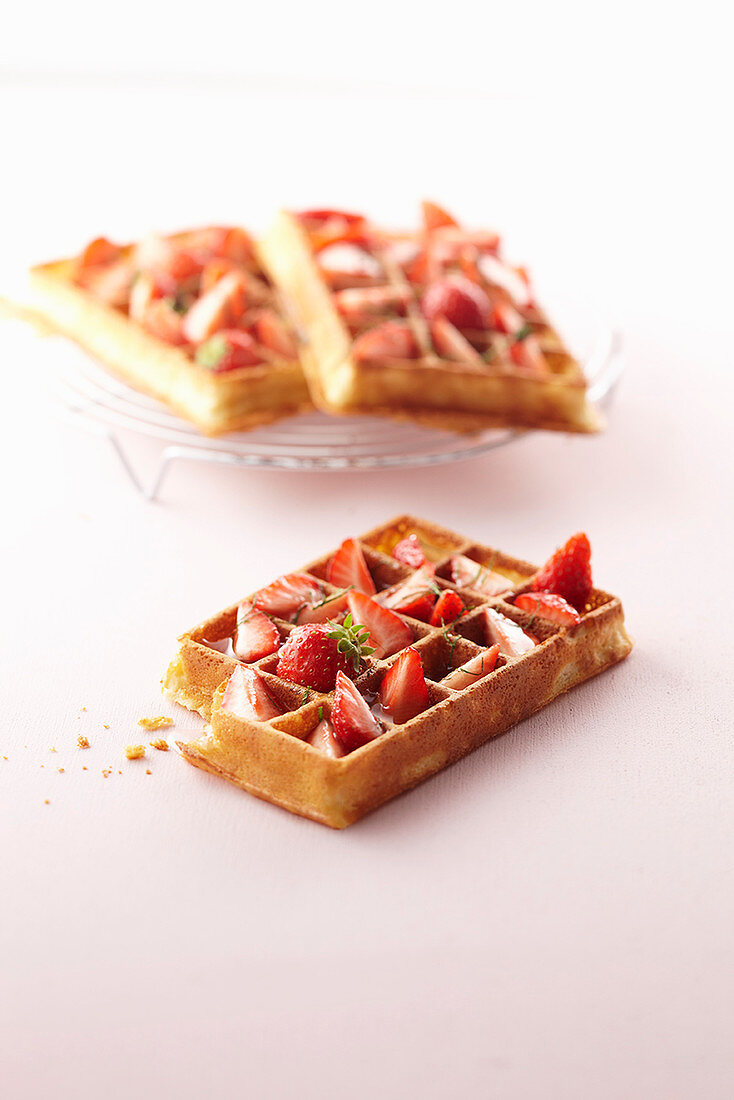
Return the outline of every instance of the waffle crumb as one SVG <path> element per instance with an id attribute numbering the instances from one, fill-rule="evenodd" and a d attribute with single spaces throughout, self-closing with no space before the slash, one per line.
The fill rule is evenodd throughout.
<path id="1" fill-rule="evenodd" d="M 107 730 L 111 727 L 107 724 L 103 724 L 103 728 Z"/>
<path id="2" fill-rule="evenodd" d="M 55 753 L 57 752 L 57 749 L 55 747 L 51 747 L 49 750 L 50 752 Z"/>
<path id="3" fill-rule="evenodd" d="M 64 773 L 65 769 L 62 767 L 61 767 L 56 770 L 60 773 Z"/>
<path id="4" fill-rule="evenodd" d="M 80 708 L 82 712 L 85 712 L 87 710 L 86 706 L 83 706 Z"/>
<path id="5" fill-rule="evenodd" d="M 125 754 L 128 760 L 139 759 L 145 757 L 145 747 L 142 745 L 128 745 L 125 749 Z"/>
<path id="6" fill-rule="evenodd" d="M 83 749 L 87 749 L 90 747 L 90 743 L 87 737 L 79 735 L 77 739 L 77 744 L 78 748 Z"/>
<path id="7" fill-rule="evenodd" d="M 83 765 L 82 770 L 88 770 L 87 767 L 88 766 L 84 766 Z"/>
<path id="8" fill-rule="evenodd" d="M 168 751 L 169 747 L 168 743 L 164 738 L 159 738 L 150 742 L 150 746 L 157 750 L 162 751 Z"/>
<path id="9" fill-rule="evenodd" d="M 149 718 L 145 717 L 138 720 L 138 725 L 148 730 L 157 730 L 173 726 L 174 723 L 172 719 L 165 716 L 158 716 Z"/>
<path id="10" fill-rule="evenodd" d="M 44 804 L 50 804 L 50 800 L 49 799 L 45 799 L 44 802 Z"/>
<path id="11" fill-rule="evenodd" d="M 149 769 L 146 769 L 146 774 L 150 775 L 151 773 L 152 775 L 151 769 L 147 768 Z"/>

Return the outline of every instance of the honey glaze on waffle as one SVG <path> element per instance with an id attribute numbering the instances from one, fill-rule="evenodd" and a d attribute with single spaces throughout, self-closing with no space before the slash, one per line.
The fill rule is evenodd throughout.
<path id="1" fill-rule="evenodd" d="M 375 601 L 386 600 L 418 571 L 389 554 L 407 535 L 416 534 L 435 567 L 435 594 L 458 591 L 465 609 L 457 620 L 435 626 L 397 611 L 399 619 L 410 628 L 411 646 L 419 655 L 427 688 L 427 706 L 406 722 L 395 722 L 380 700 L 381 684 L 406 647 L 381 660 L 369 655 L 353 678 L 357 689 L 384 729 L 375 739 L 337 758 L 308 743 L 308 739 L 332 712 L 334 692 L 320 693 L 277 676 L 279 650 L 248 665 L 257 671 L 280 714 L 265 722 L 241 718 L 223 706 L 224 691 L 238 663 L 232 653 L 213 648 L 212 641 L 232 637 L 239 603 L 181 636 L 179 652 L 168 669 L 163 689 L 172 699 L 200 713 L 211 725 L 201 740 L 179 745 L 187 760 L 269 801 L 333 827 L 342 828 L 543 707 L 556 696 L 625 658 L 631 648 L 618 598 L 593 588 L 578 622 L 566 627 L 514 606 L 514 597 L 529 590 L 537 567 L 416 517 L 402 516 L 358 538 L 376 590 Z M 490 596 L 450 580 L 455 555 L 504 571 L 512 585 L 501 595 Z M 493 621 L 526 641 L 527 649 L 518 656 L 506 651 L 491 634 Z M 333 553 L 309 564 L 301 572 L 319 579 L 328 595 L 338 594 L 325 578 Z M 297 624 L 274 618 L 283 642 Z"/>

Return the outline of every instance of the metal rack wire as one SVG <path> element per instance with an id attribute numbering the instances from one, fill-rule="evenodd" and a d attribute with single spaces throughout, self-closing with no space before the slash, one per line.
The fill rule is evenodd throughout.
<path id="1" fill-rule="evenodd" d="M 375 417 L 331 417 L 318 412 L 285 419 L 249 432 L 232 433 L 219 438 L 204 437 L 192 425 L 173 414 L 165 406 L 114 378 L 78 349 L 67 346 L 70 354 L 61 356 L 62 366 L 56 378 L 56 389 L 66 409 L 83 428 L 109 440 L 134 488 L 148 500 L 156 500 L 172 464 L 181 459 L 239 467 L 297 471 L 356 471 L 404 467 L 426 467 L 470 458 L 511 443 L 527 432 L 493 429 L 465 436 Z M 620 334 L 606 329 L 598 335 L 585 364 L 590 400 L 605 406 L 610 401 L 623 369 Z M 159 439 L 162 445 L 152 482 L 146 486 L 136 471 L 120 433 L 125 430 Z"/>

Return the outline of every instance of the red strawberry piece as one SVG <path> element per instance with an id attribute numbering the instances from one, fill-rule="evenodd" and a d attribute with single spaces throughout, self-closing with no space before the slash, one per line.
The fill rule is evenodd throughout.
<path id="1" fill-rule="evenodd" d="M 522 610 L 530 612 L 544 619 L 566 626 L 572 625 L 581 621 L 581 617 L 578 611 L 574 608 L 561 596 L 555 593 L 536 592 L 521 594 L 515 598 L 514 605 Z"/>
<path id="2" fill-rule="evenodd" d="M 318 223 L 338 219 L 348 224 L 354 225 L 366 221 L 362 215 L 328 208 L 314 209 L 304 211 L 296 215 L 299 221 L 306 224 Z"/>
<path id="3" fill-rule="evenodd" d="M 327 568 L 327 580 L 340 589 L 353 588 L 368 595 L 374 594 L 376 590 L 374 582 L 367 566 L 361 546 L 356 539 L 351 538 L 344 541 L 334 556 L 330 561 Z"/>
<path id="4" fill-rule="evenodd" d="M 422 311 L 429 321 L 434 321 L 439 317 L 443 317 L 460 330 L 485 328 L 492 309 L 489 299 L 484 291 L 464 276 L 454 275 L 437 280 L 429 285 L 423 295 L 421 302 Z"/>
<path id="5" fill-rule="evenodd" d="M 168 299 L 159 298 L 151 301 L 146 308 L 140 323 L 145 330 L 160 340 L 175 346 L 186 344 L 186 338 L 183 330 L 182 317 Z"/>
<path id="6" fill-rule="evenodd" d="M 417 358 L 420 354 L 420 348 L 410 325 L 404 321 L 387 321 L 361 334 L 355 341 L 353 347 L 354 357 L 358 360 L 408 359 Z"/>
<path id="7" fill-rule="evenodd" d="M 510 346 L 510 356 L 519 367 L 534 372 L 548 372 L 548 364 L 537 338 L 531 334 L 514 342 Z"/>
<path id="8" fill-rule="evenodd" d="M 276 581 L 256 593 L 252 602 L 257 609 L 288 621 L 296 621 L 299 612 L 304 608 L 314 608 L 324 601 L 325 591 L 322 585 L 315 578 L 303 573 L 293 573 L 279 577 Z"/>
<path id="9" fill-rule="evenodd" d="M 434 578 L 435 568 L 431 565 L 425 564 L 410 577 L 391 591 L 379 594 L 378 602 L 383 606 L 421 621 L 428 622 L 435 604 L 437 595 Z"/>
<path id="10" fill-rule="evenodd" d="M 532 579 L 532 590 L 557 593 L 578 610 L 583 610 L 587 602 L 592 589 L 592 579 L 590 562 L 591 550 L 589 540 L 585 533 L 576 533 L 559 549 L 558 549 Z"/>
<path id="11" fill-rule="evenodd" d="M 212 243 L 210 247 L 213 254 L 239 264 L 246 264 L 254 259 L 254 253 L 252 241 L 248 234 L 238 226 L 212 230 Z"/>
<path id="12" fill-rule="evenodd" d="M 440 627 L 455 621 L 463 614 L 465 607 L 463 602 L 458 594 L 452 590 L 447 589 L 440 594 L 429 621 L 430 625 Z"/>
<path id="13" fill-rule="evenodd" d="M 257 344 L 247 332 L 235 329 L 225 329 L 212 336 L 198 347 L 195 354 L 195 360 L 198 365 L 216 373 L 220 373 L 260 364 L 263 360 Z"/>
<path id="14" fill-rule="evenodd" d="M 216 258 L 206 263 L 202 271 L 199 286 L 199 291 L 201 295 L 205 294 L 225 275 L 229 273 L 233 270 L 233 266 L 231 262 L 220 258 Z"/>
<path id="15" fill-rule="evenodd" d="M 358 591 L 350 591 L 347 595 L 348 606 L 354 622 L 363 625 L 369 633 L 369 644 L 374 647 L 376 658 L 383 659 L 410 645 L 413 640 L 413 633 L 406 623 L 395 613 L 381 606 L 369 597 Z"/>
<path id="16" fill-rule="evenodd" d="M 345 319 L 353 324 L 367 323 L 382 315 L 393 313 L 405 314 L 406 308 L 412 297 L 410 289 L 405 286 L 391 286 L 381 287 L 367 287 L 347 288 L 335 293 L 333 299 L 336 308 Z"/>
<path id="17" fill-rule="evenodd" d="M 195 301 L 184 317 L 183 325 L 185 337 L 192 343 L 198 344 L 220 330 L 233 327 L 241 318 L 248 304 L 248 280 L 242 272 L 231 271 L 215 282 L 209 290 Z"/>
<path id="18" fill-rule="evenodd" d="M 500 645 L 496 643 L 455 670 L 442 680 L 442 684 L 455 690 L 460 690 L 470 686 L 494 670 L 500 651 Z"/>
<path id="19" fill-rule="evenodd" d="M 238 607 L 235 632 L 233 638 L 233 647 L 235 655 L 241 660 L 247 662 L 256 661 L 274 652 L 280 644 L 280 634 L 274 623 L 262 612 L 255 609 L 250 601 L 245 601 Z"/>
<path id="20" fill-rule="evenodd" d="M 78 273 L 76 281 L 97 298 L 116 308 L 123 308 L 128 305 L 131 291 L 135 276 L 135 271 L 127 260 L 118 260 L 105 265 L 95 266 L 83 269 Z"/>
<path id="21" fill-rule="evenodd" d="M 323 718 L 318 724 L 310 735 L 306 738 L 306 742 L 325 755 L 334 758 L 340 758 L 345 755 L 345 749 L 337 738 L 332 725 L 328 719 Z"/>
<path id="22" fill-rule="evenodd" d="M 536 640 L 528 636 L 517 623 L 492 608 L 484 608 L 483 613 L 488 637 L 491 642 L 499 644 L 499 651 L 505 658 L 512 658 L 519 657 L 533 648 L 537 644 Z"/>
<path id="23" fill-rule="evenodd" d="M 78 260 L 78 267 L 84 268 L 107 264 L 115 261 L 121 257 L 122 249 L 105 238 L 101 237 L 94 240 L 87 245 Z"/>
<path id="24" fill-rule="evenodd" d="M 330 623 L 312 623 L 294 628 L 280 652 L 276 673 L 285 679 L 322 692 L 331 691 L 334 687 L 338 670 L 352 676 L 359 672 L 364 658 L 374 651 L 372 647 L 367 646 L 368 634 L 361 625 L 353 625 L 351 614 L 347 616 L 342 624 Z"/>
<path id="25" fill-rule="evenodd" d="M 509 266 L 495 256 L 488 254 L 484 254 L 479 258 L 478 263 L 479 270 L 489 284 L 503 289 L 518 307 L 523 308 L 530 304 L 531 298 L 528 281 L 518 270 Z"/>
<path id="26" fill-rule="evenodd" d="M 525 324 L 521 315 L 510 303 L 503 301 L 497 301 L 492 308 L 489 317 L 489 324 L 491 328 L 503 333 L 513 335 L 523 330 Z"/>
<path id="27" fill-rule="evenodd" d="M 487 595 L 497 595 L 507 591 L 513 586 L 507 577 L 484 566 L 472 559 L 464 555 L 453 555 L 450 560 L 451 578 L 454 583 L 461 588 L 468 587 Z"/>
<path id="28" fill-rule="evenodd" d="M 458 228 L 458 222 L 440 206 L 430 201 L 423 201 L 422 206 L 423 220 L 425 229 L 429 232 L 439 228 L 448 227 Z"/>
<path id="29" fill-rule="evenodd" d="M 416 570 L 426 563 L 426 558 L 417 534 L 413 533 L 408 536 L 397 543 L 393 549 L 392 554 L 393 558 L 402 563 Z"/>
<path id="30" fill-rule="evenodd" d="M 381 267 L 377 259 L 365 249 L 351 239 L 343 239 L 345 235 L 341 234 L 342 240 L 331 239 L 322 246 L 318 252 L 317 257 L 319 265 L 324 272 L 336 276 L 351 276 L 361 278 L 378 278 L 381 274 Z"/>
<path id="31" fill-rule="evenodd" d="M 385 710 L 390 714 L 395 724 L 401 724 L 410 720 L 429 706 L 429 697 L 419 652 L 411 647 L 403 652 L 385 675 L 380 686 L 380 701 Z"/>
<path id="32" fill-rule="evenodd" d="M 284 322 L 273 309 L 263 309 L 254 324 L 254 333 L 257 340 L 263 347 L 267 348 L 288 359 L 295 359 L 298 353 L 294 337 Z"/>
<path id="33" fill-rule="evenodd" d="M 467 362 L 481 365 L 485 365 L 482 357 L 456 327 L 443 317 L 437 317 L 430 325 L 431 336 L 435 350 L 440 356 L 456 362 Z"/>
<path id="34" fill-rule="evenodd" d="M 349 752 L 362 746 L 380 736 L 384 729 L 372 713 L 366 701 L 352 682 L 343 672 L 339 671 L 336 677 L 336 684 L 332 707 L 331 719 L 335 735 L 345 750 Z"/>
<path id="35" fill-rule="evenodd" d="M 238 717 L 251 720 L 264 721 L 280 716 L 283 712 L 271 696 L 263 677 L 253 669 L 238 665 L 230 677 L 222 697 L 221 710 Z"/>

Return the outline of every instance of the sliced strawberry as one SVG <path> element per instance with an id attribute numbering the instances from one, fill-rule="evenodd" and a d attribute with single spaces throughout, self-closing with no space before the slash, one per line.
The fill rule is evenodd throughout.
<path id="1" fill-rule="evenodd" d="M 535 591 L 556 592 L 580 611 L 584 609 L 592 589 L 592 579 L 590 562 L 591 549 L 588 537 L 583 533 L 578 533 L 570 538 L 560 549 L 556 551 L 532 580 L 532 586 Z"/>
<path id="2" fill-rule="evenodd" d="M 456 362 L 468 362 L 484 366 L 484 361 L 481 356 L 457 328 L 444 317 L 438 316 L 430 325 L 431 336 L 436 352 L 443 357 Z"/>
<path id="3" fill-rule="evenodd" d="M 135 273 L 130 263 L 125 260 L 118 260 L 106 265 L 86 268 L 77 274 L 77 282 L 98 299 L 116 308 L 123 308 L 128 305 L 132 286 L 135 279 Z"/>
<path id="4" fill-rule="evenodd" d="M 306 605 L 300 609 L 295 620 L 299 624 L 315 622 L 323 622 L 332 620 L 347 608 L 347 593 L 340 593 L 334 596 L 324 596 L 321 601 L 312 607 Z"/>
<path id="5" fill-rule="evenodd" d="M 376 258 L 363 248 L 353 243 L 346 241 L 330 241 L 318 252 L 317 259 L 322 271 L 334 276 L 343 276 L 363 278 L 376 278 L 381 275 L 382 269 Z"/>
<path id="6" fill-rule="evenodd" d="M 384 676 L 380 686 L 380 702 L 396 724 L 405 723 L 427 708 L 430 701 L 419 652 L 411 647 L 403 652 Z"/>
<path id="7" fill-rule="evenodd" d="M 413 640 L 413 633 L 406 623 L 396 614 L 381 606 L 369 597 L 358 591 L 350 591 L 347 595 L 348 606 L 354 622 L 363 625 L 369 632 L 369 644 L 375 648 L 375 655 L 379 660 L 387 657 L 410 645 Z"/>
<path id="8" fill-rule="evenodd" d="M 262 612 L 255 609 L 250 601 L 245 601 L 238 606 L 236 625 L 233 640 L 234 653 L 242 661 L 253 662 L 275 652 L 280 644 L 280 634 L 274 623 Z"/>
<path id="9" fill-rule="evenodd" d="M 397 543 L 393 549 L 392 554 L 394 559 L 416 570 L 426 563 L 426 558 L 419 539 L 415 532 L 408 536 Z"/>
<path id="10" fill-rule="evenodd" d="M 572 625 L 581 621 L 581 617 L 578 611 L 574 608 L 561 596 L 555 593 L 535 592 L 518 595 L 513 602 L 515 606 L 547 620 L 566 626 Z"/>
<path id="11" fill-rule="evenodd" d="M 378 595 L 377 600 L 382 606 L 425 622 L 429 621 L 437 596 L 434 577 L 435 568 L 427 562 L 410 577 L 396 588 L 390 591 Z"/>
<path id="12" fill-rule="evenodd" d="M 231 262 L 221 258 L 216 258 L 207 262 L 202 271 L 199 287 L 199 291 L 202 296 L 208 292 L 222 277 L 230 273 L 234 269 Z"/>
<path id="13" fill-rule="evenodd" d="M 434 321 L 439 317 L 443 317 L 460 330 L 485 328 L 491 309 L 491 303 L 484 290 L 462 275 L 452 275 L 432 282 L 425 291 L 421 300 L 421 308 L 428 321 Z"/>
<path id="14" fill-rule="evenodd" d="M 368 635 L 361 625 L 354 625 L 349 614 L 342 624 L 330 623 L 314 623 L 295 627 L 281 650 L 276 673 L 283 678 L 321 692 L 331 691 L 334 687 L 338 670 L 352 677 L 359 672 L 365 658 L 374 651 L 367 645 Z"/>
<path id="15" fill-rule="evenodd" d="M 497 331 L 511 335 L 515 335 L 523 329 L 525 323 L 522 317 L 510 303 L 503 301 L 496 301 L 492 308 L 489 317 L 489 326 Z"/>
<path id="16" fill-rule="evenodd" d="M 331 715 L 334 733 L 345 750 L 349 752 L 362 746 L 380 736 L 383 731 L 382 727 L 371 711 L 366 701 L 354 684 L 341 670 L 337 675 Z"/>
<path id="17" fill-rule="evenodd" d="M 335 293 L 333 299 L 336 308 L 345 319 L 353 324 L 368 323 L 381 316 L 393 313 L 405 314 L 406 307 L 413 297 L 408 286 L 369 287 L 348 288 Z"/>
<path id="18" fill-rule="evenodd" d="M 356 359 L 362 361 L 370 360 L 374 361 L 386 359 L 408 359 L 417 358 L 420 354 L 420 349 L 416 338 L 409 324 L 403 321 L 388 321 L 360 335 L 354 342 L 353 353 Z"/>
<path id="19" fill-rule="evenodd" d="M 264 361 L 257 344 L 248 333 L 237 329 L 224 329 L 209 338 L 196 349 L 195 358 L 197 364 L 212 372 L 220 373 L 260 364 Z"/>
<path id="20" fill-rule="evenodd" d="M 306 738 L 306 742 L 326 756 L 337 759 L 345 756 L 345 749 L 337 738 L 332 725 L 327 718 L 323 718 L 318 724 L 310 735 Z"/>
<path id="21" fill-rule="evenodd" d="M 216 236 L 212 243 L 211 250 L 215 255 L 239 264 L 246 264 L 254 260 L 254 251 L 252 241 L 249 235 L 241 227 L 227 227 L 211 231 Z"/>
<path id="22" fill-rule="evenodd" d="M 295 340 L 285 323 L 273 309 L 264 308 L 254 323 L 254 333 L 257 340 L 263 347 L 267 348 L 288 359 L 297 359 L 298 352 Z"/>
<path id="23" fill-rule="evenodd" d="M 519 657 L 533 648 L 537 643 L 527 635 L 517 623 L 491 608 L 484 608 L 483 612 L 488 636 L 491 642 L 499 644 L 499 651 L 505 658 L 512 658 Z"/>
<path id="24" fill-rule="evenodd" d="M 352 538 L 344 541 L 334 556 L 330 561 L 327 568 L 327 580 L 332 584 L 341 589 L 352 588 L 368 595 L 374 594 L 376 590 L 374 582 L 370 573 L 361 547 L 358 541 Z"/>
<path id="25" fill-rule="evenodd" d="M 240 718 L 265 722 L 281 715 L 283 711 L 275 702 L 269 693 L 264 679 L 253 669 L 238 665 L 230 676 L 222 698 L 221 710 Z"/>
<path id="26" fill-rule="evenodd" d="M 266 613 L 291 622 L 295 621 L 300 610 L 304 608 L 313 608 L 323 603 L 325 595 L 324 587 L 314 578 L 304 573 L 292 573 L 281 577 L 255 594 L 252 601 L 255 608 Z"/>
<path id="27" fill-rule="evenodd" d="M 457 690 L 461 690 L 472 685 L 495 669 L 500 650 L 500 645 L 496 643 L 455 670 L 442 680 L 442 685 Z"/>
<path id="28" fill-rule="evenodd" d="M 429 621 L 431 626 L 441 627 L 454 622 L 464 613 L 465 607 L 461 598 L 454 590 L 447 589 L 439 596 Z"/>
<path id="29" fill-rule="evenodd" d="M 407 262 L 402 265 L 405 274 L 410 283 L 416 285 L 424 285 L 429 281 L 430 267 L 428 253 L 426 249 L 421 249 Z"/>
<path id="30" fill-rule="evenodd" d="M 144 329 L 161 341 L 176 346 L 184 345 L 187 341 L 184 333 L 181 314 L 177 312 L 170 300 L 161 298 L 150 302 L 140 323 Z"/>
<path id="31" fill-rule="evenodd" d="M 89 243 L 81 254 L 78 260 L 78 266 L 82 269 L 112 263 L 121 257 L 122 249 L 105 238 L 101 236 Z"/>
<path id="32" fill-rule="evenodd" d="M 191 343 L 199 344 L 218 331 L 234 327 L 241 318 L 248 304 L 248 282 L 243 273 L 236 271 L 231 271 L 216 282 L 208 291 L 195 301 L 184 317 L 183 328 L 185 336 Z"/>
<path id="33" fill-rule="evenodd" d="M 318 223 L 338 219 L 348 224 L 354 225 L 366 221 L 363 215 L 332 209 L 324 208 L 322 209 L 312 209 L 300 212 L 296 216 L 302 223 L 307 224 Z"/>
<path id="34" fill-rule="evenodd" d="M 509 266 L 492 254 L 482 254 L 478 261 L 479 270 L 489 284 L 501 287 L 518 307 L 524 308 L 531 303 L 531 295 L 527 278 L 520 274 L 518 270 Z"/>
<path id="35" fill-rule="evenodd" d="M 456 585 L 462 588 L 468 587 L 490 596 L 498 595 L 509 590 L 512 586 L 511 581 L 506 577 L 463 555 L 452 555 L 449 563 L 451 572 L 451 579 Z"/>
<path id="36" fill-rule="evenodd" d="M 438 228 L 449 227 L 453 227 L 458 228 L 458 222 L 440 206 L 430 201 L 422 201 L 422 208 L 423 220 L 426 231 L 430 232 Z"/>
<path id="37" fill-rule="evenodd" d="M 528 335 L 522 339 L 517 340 L 510 345 L 510 356 L 519 367 L 536 373 L 549 371 L 548 364 L 537 337 Z"/>

